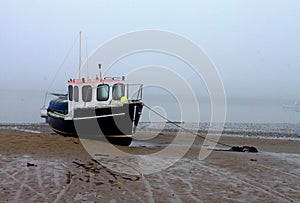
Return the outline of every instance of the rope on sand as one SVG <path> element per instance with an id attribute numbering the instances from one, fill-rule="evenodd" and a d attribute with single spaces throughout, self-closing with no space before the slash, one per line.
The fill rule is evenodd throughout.
<path id="1" fill-rule="evenodd" d="M 214 142 L 218 144 L 226 147 L 230 147 L 230 149 L 226 150 L 221 150 L 223 151 L 227 151 L 242 152 L 246 152 L 257 153 L 258 151 L 256 147 L 252 146 L 234 146 L 211 139 L 199 134 L 198 132 L 193 132 L 193 131 L 183 127 L 176 122 L 174 122 L 170 120 L 156 111 L 154 110 L 149 106 L 144 103 L 143 102 L 143 106 L 144 106 L 151 111 L 160 117 L 164 119 L 168 122 L 185 131 L 189 133 L 199 137 L 203 139 L 207 139 L 210 141 Z"/>

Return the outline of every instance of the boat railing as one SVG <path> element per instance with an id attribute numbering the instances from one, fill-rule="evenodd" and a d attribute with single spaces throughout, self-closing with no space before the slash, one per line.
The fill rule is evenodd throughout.
<path id="1" fill-rule="evenodd" d="M 127 94 L 128 100 L 142 100 L 142 98 L 143 84 L 126 84 L 127 88 Z"/>

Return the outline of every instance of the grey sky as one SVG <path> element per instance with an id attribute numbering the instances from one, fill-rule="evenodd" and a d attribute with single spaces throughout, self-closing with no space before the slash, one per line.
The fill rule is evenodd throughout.
<path id="1" fill-rule="evenodd" d="M 28 0 L 24 1 L 14 0 L 0 0 L 0 36 L 1 44 L 0 48 L 1 64 L 0 89 L 6 88 L 19 89 L 47 89 L 60 65 L 77 36 L 79 31 L 83 31 L 88 38 L 88 52 L 90 53 L 106 41 L 118 35 L 136 30 L 151 29 L 161 29 L 177 33 L 186 37 L 205 50 L 216 65 L 222 76 L 228 97 L 258 97 L 287 98 L 293 100 L 299 99 L 300 69 L 300 38 L 300 1 L 284 0 L 214 1 L 129 1 L 53 0 L 49 1 L 37 0 Z M 65 80 L 76 74 L 78 63 L 76 47 L 71 53 L 57 79 L 55 87 L 63 86 Z"/>

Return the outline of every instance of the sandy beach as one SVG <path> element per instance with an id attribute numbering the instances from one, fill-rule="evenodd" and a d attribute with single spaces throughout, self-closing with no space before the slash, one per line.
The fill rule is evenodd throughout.
<path id="1" fill-rule="evenodd" d="M 283 135 L 277 132 L 263 133 L 259 131 L 246 132 L 227 130 L 221 138 L 221 142 L 238 146 L 248 145 L 258 147 L 259 153 L 218 151 L 214 151 L 204 160 L 198 160 L 199 151 L 204 140 L 197 138 L 184 157 L 166 169 L 155 173 L 149 174 L 130 175 L 126 173 L 120 173 L 105 166 L 99 160 L 95 160 L 85 149 L 78 138 L 66 137 L 54 134 L 48 126 L 44 124 L 34 125 L 0 125 L 0 202 L 300 202 L 300 147 L 299 149 L 300 139 L 294 134 Z M 117 147 L 123 151 L 137 156 L 154 153 L 165 148 L 175 137 L 172 131 L 162 132 L 150 141 L 134 141 L 130 147 Z M 131 157 L 114 157 L 105 156 L 106 161 L 125 163 L 129 163 L 138 160 Z M 162 158 L 158 156 L 157 163 L 168 162 L 168 157 Z M 148 130 L 141 130 L 137 133 L 148 134 Z M 151 167 L 155 167 L 155 159 Z M 182 147 L 179 142 L 178 148 Z M 258 137 L 253 137 L 254 133 Z"/>

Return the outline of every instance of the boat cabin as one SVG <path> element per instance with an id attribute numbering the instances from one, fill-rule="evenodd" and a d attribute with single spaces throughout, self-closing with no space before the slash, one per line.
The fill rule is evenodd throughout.
<path id="1" fill-rule="evenodd" d="M 106 107 L 121 106 L 125 103 L 142 99 L 142 84 L 129 84 L 125 81 L 125 77 L 120 78 L 118 77 L 107 77 L 103 79 L 95 78 L 97 79 L 88 79 L 82 78 L 81 80 L 77 79 L 70 79 L 68 82 L 68 112 L 71 113 L 73 109 L 82 108 L 97 108 Z"/>

